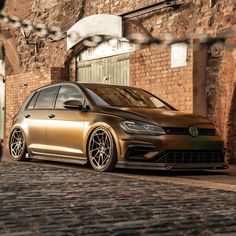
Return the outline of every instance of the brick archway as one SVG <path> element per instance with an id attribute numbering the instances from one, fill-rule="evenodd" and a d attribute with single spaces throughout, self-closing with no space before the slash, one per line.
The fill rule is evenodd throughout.
<path id="1" fill-rule="evenodd" d="M 82 42 L 79 42 L 68 51 L 67 54 L 64 64 L 64 67 L 67 74 L 70 78 L 70 80 L 76 80 L 76 65 L 75 56 L 84 49 L 86 48 Z M 130 35 L 138 33 L 143 34 L 145 37 L 146 38 L 150 39 L 153 38 L 152 34 L 144 26 L 140 20 L 137 19 L 133 20 L 129 19 L 124 21 L 123 22 L 123 28 L 124 26 L 123 33 L 124 37 L 128 39 Z"/>
<path id="2" fill-rule="evenodd" d="M 226 145 L 227 151 L 226 156 L 228 163 L 236 163 L 236 83 L 235 83 L 230 108 L 227 125 L 227 130 Z"/>
<path id="3" fill-rule="evenodd" d="M 208 118 L 212 121 L 218 126 L 221 136 L 224 141 L 224 146 L 226 149 L 225 157 L 225 161 L 230 164 L 232 163 L 236 163 L 236 49 L 232 48 L 225 47 L 221 52 L 218 57 L 212 58 L 211 50 L 208 49 L 208 62 L 206 70 L 206 77 L 208 81 L 206 81 L 207 105 L 207 110 Z M 227 39 L 224 45 L 231 45 L 232 43 L 231 39 Z"/>
<path id="4" fill-rule="evenodd" d="M 222 74 L 222 81 L 227 81 L 228 86 L 224 88 L 228 95 L 221 100 L 226 100 L 225 107 L 227 107 L 227 109 L 225 109 L 225 126 L 226 130 L 225 134 L 226 154 L 226 160 L 229 164 L 232 163 L 236 163 L 236 68 L 236 49 L 227 50 L 225 54 L 225 63 L 223 67 Z M 236 43 L 235 39 L 228 39 L 227 42 L 230 43 Z"/>
<path id="5" fill-rule="evenodd" d="M 20 64 L 20 60 L 18 54 L 16 50 L 16 44 L 15 40 L 10 33 L 11 32 L 6 32 L 2 31 L 0 37 L 0 42 L 3 43 L 5 50 L 5 55 L 7 59 L 7 60 L 11 66 L 14 74 L 19 74 L 21 71 Z"/>

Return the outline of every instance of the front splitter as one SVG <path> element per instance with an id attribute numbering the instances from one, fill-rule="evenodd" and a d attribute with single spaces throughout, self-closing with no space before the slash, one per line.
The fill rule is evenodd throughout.
<path id="1" fill-rule="evenodd" d="M 184 164 L 178 163 L 162 163 L 144 162 L 124 161 L 119 161 L 116 165 L 117 168 L 137 169 L 150 170 L 196 170 L 215 169 L 226 169 L 228 168 L 226 164 L 224 163 L 188 163 Z"/>

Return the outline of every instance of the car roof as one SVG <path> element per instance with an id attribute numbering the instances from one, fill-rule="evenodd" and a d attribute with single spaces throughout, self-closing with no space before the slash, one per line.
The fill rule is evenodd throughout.
<path id="1" fill-rule="evenodd" d="M 78 84 L 82 85 L 80 86 L 89 87 L 99 87 L 97 88 L 101 87 L 105 87 L 118 88 L 131 88 L 140 89 L 142 88 L 135 87 L 124 85 L 117 85 L 109 84 L 93 83 L 79 83 L 78 81 Z"/>
<path id="2" fill-rule="evenodd" d="M 94 83 L 82 83 L 75 81 L 62 81 L 64 82 L 60 82 L 46 85 L 42 87 L 40 87 L 32 91 L 33 92 L 38 91 L 45 88 L 53 86 L 58 86 L 66 84 L 73 84 L 78 86 L 87 87 L 99 87 L 97 88 L 102 87 L 108 87 L 119 88 L 117 87 L 122 88 L 131 88 L 140 89 L 142 88 L 135 87 L 124 85 L 116 85 L 110 84 Z"/>
<path id="3" fill-rule="evenodd" d="M 62 81 L 64 82 L 60 82 L 46 85 L 42 87 L 36 89 L 31 92 L 31 94 L 32 94 L 37 91 L 40 91 L 42 89 L 53 86 L 58 86 L 68 84 L 73 84 L 77 86 L 82 90 L 85 90 L 84 92 L 86 93 L 86 88 L 100 88 L 104 87 L 117 88 L 133 88 L 137 90 L 143 90 L 150 94 L 152 94 L 151 93 L 141 88 L 129 86 L 121 85 L 104 84 L 98 83 L 81 83 L 77 81 Z M 175 110 L 176 110 L 175 108 L 163 100 L 158 97 L 157 98 L 159 99 L 168 106 Z"/>

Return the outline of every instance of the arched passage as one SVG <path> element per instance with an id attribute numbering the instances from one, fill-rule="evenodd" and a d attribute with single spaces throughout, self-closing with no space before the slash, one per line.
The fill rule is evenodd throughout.
<path id="1" fill-rule="evenodd" d="M 127 41 L 117 41 L 116 43 L 104 42 L 98 45 L 94 48 L 84 48 L 83 41 L 86 37 L 100 34 L 105 35 L 111 38 L 120 38 L 124 37 L 128 39 L 133 34 L 141 33 L 148 39 L 152 38 L 151 34 L 143 25 L 141 21 L 137 20 L 125 20 L 120 17 L 106 14 L 95 15 L 89 16 L 79 21 L 68 30 L 68 34 L 75 33 L 78 31 L 79 35 L 84 35 L 75 42 L 69 38 L 67 41 L 68 54 L 64 65 L 72 80 L 78 80 L 81 82 L 87 81 L 88 82 L 100 82 L 98 83 L 106 82 L 114 84 L 129 84 L 129 53 L 135 50 L 135 46 Z M 113 27 L 110 24 L 108 28 L 107 22 L 112 23 Z M 123 25 L 123 30 L 121 26 L 121 25 Z"/>
<path id="2" fill-rule="evenodd" d="M 10 65 L 12 69 L 14 74 L 18 74 L 21 72 L 20 63 L 20 62 L 18 54 L 16 50 L 16 46 L 15 40 L 9 32 L 4 32 L 3 30 L 0 35 L 0 42 L 4 45 L 5 51 L 5 55 L 6 59 L 5 59 Z"/>
<path id="3" fill-rule="evenodd" d="M 82 51 L 76 56 L 77 72 L 77 80 L 80 82 L 107 83 L 109 84 L 128 85 L 129 83 L 129 53 L 134 50 L 134 46 L 126 41 L 121 41 L 113 39 L 107 42 L 104 42 L 93 48 L 89 48 Z"/>
<path id="4" fill-rule="evenodd" d="M 226 154 L 227 162 L 230 163 L 236 163 L 236 83 L 235 81 L 230 107 L 227 124 L 227 129 L 226 144 L 226 148 L 227 150 Z M 236 77 L 236 72 L 235 75 Z"/>
<path id="5" fill-rule="evenodd" d="M 224 112 L 220 113 L 226 121 L 226 136 L 225 140 L 226 152 L 226 159 L 228 163 L 236 163 L 236 49 L 228 51 L 227 51 L 225 55 L 225 60 L 226 62 L 223 67 L 222 74 L 223 74 L 222 79 L 223 80 L 227 81 L 227 82 L 229 86 L 223 89 L 225 89 L 229 95 L 229 97 L 222 97 L 221 100 L 226 102 L 222 104 L 227 104 L 227 100 L 230 102 L 228 108 L 228 110 L 226 110 L 226 117 L 224 117 Z M 228 106 L 223 105 L 222 106 L 222 107 L 226 107 Z"/>

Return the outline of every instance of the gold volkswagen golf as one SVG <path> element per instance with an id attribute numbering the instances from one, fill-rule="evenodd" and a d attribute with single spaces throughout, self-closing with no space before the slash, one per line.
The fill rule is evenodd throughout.
<path id="1" fill-rule="evenodd" d="M 19 161 L 35 159 L 58 161 L 83 164 L 90 163 L 95 170 L 102 171 L 109 171 L 117 167 L 123 167 L 143 169 L 195 169 L 218 168 L 224 168 L 224 149 L 222 141 L 215 126 L 207 119 L 203 117 L 178 111 L 171 106 L 154 95 L 142 89 L 125 86 L 121 86 L 98 84 L 82 84 L 75 82 L 65 82 L 39 88 L 31 93 L 26 99 L 14 119 L 10 137 L 9 146 L 10 154 L 13 159 Z"/>

